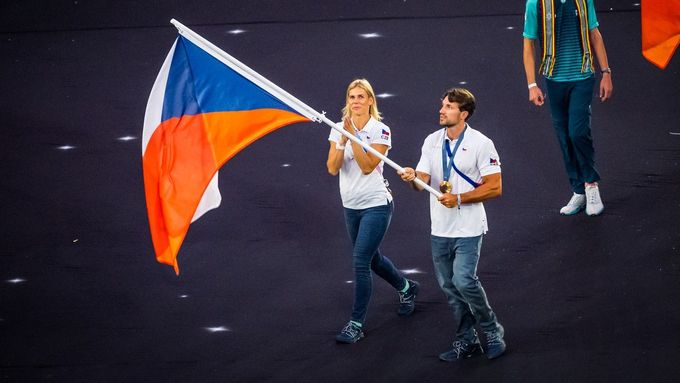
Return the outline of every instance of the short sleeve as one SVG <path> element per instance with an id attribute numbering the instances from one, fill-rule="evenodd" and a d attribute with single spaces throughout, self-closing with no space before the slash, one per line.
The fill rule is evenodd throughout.
<path id="1" fill-rule="evenodd" d="M 593 0 L 587 0 L 588 23 L 588 25 L 589 30 L 591 30 L 598 27 L 599 23 L 597 19 Z"/>
<path id="2" fill-rule="evenodd" d="M 380 144 L 388 146 L 388 148 L 391 148 L 391 141 L 392 137 L 390 128 L 384 124 L 376 124 L 376 125 L 370 134 L 371 134 L 369 141 L 370 144 Z"/>
<path id="3" fill-rule="evenodd" d="M 501 172 L 501 165 L 499 156 L 495 147 L 491 140 L 487 140 L 484 144 L 478 153 L 477 162 L 481 177 Z"/>
<path id="4" fill-rule="evenodd" d="M 524 28 L 523 37 L 534 40 L 539 38 L 539 33 L 537 11 L 537 0 L 527 0 L 526 4 L 525 13 Z"/>

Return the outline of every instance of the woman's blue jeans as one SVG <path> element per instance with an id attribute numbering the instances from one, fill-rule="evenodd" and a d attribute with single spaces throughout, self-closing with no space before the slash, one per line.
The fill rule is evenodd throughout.
<path id="1" fill-rule="evenodd" d="M 347 230 L 353 246 L 353 265 L 355 276 L 355 296 L 351 320 L 364 324 L 372 291 L 372 270 L 380 277 L 385 280 L 396 289 L 401 291 L 405 286 L 405 279 L 390 260 L 379 252 L 379 247 L 389 226 L 393 211 L 393 203 L 389 202 L 385 205 L 359 210 L 344 208 Z"/>
<path id="2" fill-rule="evenodd" d="M 463 340 L 469 343 L 473 343 L 479 341 L 473 326 L 478 323 L 483 331 L 496 331 L 499 327 L 496 316 L 490 306 L 484 290 L 476 274 L 482 243 L 482 235 L 474 237 L 448 238 L 431 235 L 432 254 L 435 273 L 440 287 L 444 292 L 453 311 L 455 319 L 458 324 L 456 339 Z"/>

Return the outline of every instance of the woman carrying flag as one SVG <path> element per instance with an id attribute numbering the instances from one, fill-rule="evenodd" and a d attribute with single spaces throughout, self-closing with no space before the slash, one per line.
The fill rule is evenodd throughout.
<path id="1" fill-rule="evenodd" d="M 339 174 L 339 184 L 348 234 L 353 245 L 353 265 L 355 276 L 355 295 L 353 309 L 349 321 L 336 337 L 339 343 L 355 343 L 364 336 L 363 327 L 372 290 L 372 271 L 391 285 L 397 290 L 400 300 L 398 312 L 399 316 L 408 316 L 414 311 L 416 294 L 418 293 L 418 283 L 405 278 L 388 258 L 380 253 L 379 246 L 389 226 L 393 210 L 392 196 L 382 176 L 383 166 L 382 160 L 363 149 L 359 143 L 352 141 L 333 128 L 328 139 L 330 143 L 327 164 L 328 172 L 334 176 Z M 364 79 L 356 79 L 349 84 L 346 94 L 346 105 L 342 110 L 343 118 L 337 125 L 386 156 L 391 145 L 391 133 L 389 127 L 382 123 L 374 92 L 369 82 Z"/>

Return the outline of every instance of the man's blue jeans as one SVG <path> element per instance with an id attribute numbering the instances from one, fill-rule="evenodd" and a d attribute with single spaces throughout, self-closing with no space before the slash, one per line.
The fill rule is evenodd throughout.
<path id="1" fill-rule="evenodd" d="M 499 326 L 496 317 L 489 304 L 484 290 L 476 274 L 482 242 L 482 235 L 475 237 L 451 238 L 440 237 L 431 235 L 432 254 L 435 273 L 440 286 L 447 298 L 458 324 L 456 339 L 472 343 L 478 340 L 473 326 L 478 323 L 483 331 L 496 331 Z"/>
<path id="2" fill-rule="evenodd" d="M 547 90 L 553 124 L 562 153 L 565 166 L 573 192 L 580 194 L 585 194 L 585 182 L 591 183 L 600 180 L 600 176 L 595 167 L 595 157 L 593 141 L 591 133 L 591 107 L 595 78 L 591 77 L 587 79 L 573 82 L 559 82 L 546 80 Z"/>
<path id="3" fill-rule="evenodd" d="M 380 253 L 379 246 L 389 226 L 393 210 L 393 204 L 390 202 L 385 205 L 360 210 L 344 208 L 347 230 L 353 245 L 353 266 L 355 274 L 355 297 L 351 320 L 364 324 L 372 291 L 372 270 L 396 289 L 400 290 L 405 287 L 405 279 L 389 259 Z"/>

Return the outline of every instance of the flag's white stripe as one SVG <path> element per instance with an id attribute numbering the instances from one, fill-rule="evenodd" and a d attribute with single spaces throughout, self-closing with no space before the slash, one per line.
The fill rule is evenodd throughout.
<path id="1" fill-rule="evenodd" d="M 204 193 L 195 212 L 191 222 L 192 223 L 198 219 L 204 214 L 210 210 L 214 209 L 220 206 L 221 200 L 221 195 L 218 186 L 218 176 L 219 172 L 216 172 L 214 176 L 211 180 Z"/>
<path id="2" fill-rule="evenodd" d="M 166 86 L 170 68 L 177 42 L 177 38 L 166 58 L 154 83 L 148 101 L 146 109 L 144 122 L 142 142 L 142 155 L 144 154 L 148 143 L 153 133 L 160 124 L 161 120 Z"/>
<path id="3" fill-rule="evenodd" d="M 142 147 L 142 155 L 144 154 L 149 141 L 151 137 L 162 121 L 161 120 L 167 81 L 169 76 L 169 72 L 176 46 L 178 40 L 176 40 L 169 52 L 162 66 L 151 91 L 146 108 L 143 132 Z M 216 173 L 210 182 L 201 199 L 192 219 L 192 223 L 199 218 L 209 210 L 219 207 L 221 200 L 221 196 L 218 187 L 218 173 Z"/>

